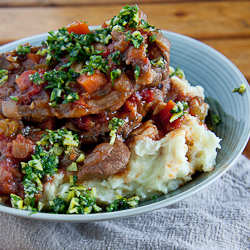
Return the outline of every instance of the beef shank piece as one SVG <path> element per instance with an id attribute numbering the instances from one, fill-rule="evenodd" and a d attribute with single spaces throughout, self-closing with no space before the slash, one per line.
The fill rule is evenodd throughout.
<path id="1" fill-rule="evenodd" d="M 90 180 L 96 178 L 100 178 L 104 179 L 112 175 L 117 173 L 123 169 L 124 169 L 128 162 L 130 156 L 130 152 L 128 148 L 124 143 L 117 139 L 113 145 L 109 144 L 111 143 L 106 142 L 99 144 L 92 152 L 92 153 L 87 156 L 84 162 L 84 165 L 80 167 L 77 174 L 78 178 L 78 183 L 86 180 Z"/>

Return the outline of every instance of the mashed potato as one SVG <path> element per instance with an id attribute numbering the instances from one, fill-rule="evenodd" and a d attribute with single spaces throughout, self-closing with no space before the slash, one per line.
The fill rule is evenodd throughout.
<path id="1" fill-rule="evenodd" d="M 198 171 L 203 171 L 208 172 L 213 170 L 217 153 L 215 149 L 220 148 L 220 139 L 212 132 L 207 129 L 206 125 L 200 123 L 198 119 L 190 115 L 187 115 L 185 124 L 180 128 L 169 133 L 161 140 L 155 141 L 147 135 L 137 135 L 129 145 L 131 152 L 130 160 L 125 171 L 121 174 L 112 175 L 106 180 L 85 181 L 81 184 L 90 187 L 96 186 L 99 204 L 106 204 L 111 203 L 116 199 L 116 195 L 128 197 L 135 195 L 141 196 L 141 199 L 146 199 L 155 194 L 166 194 L 176 189 L 181 185 L 192 179 L 191 175 Z M 44 192 L 44 196 L 45 200 L 52 200 L 55 196 L 59 195 L 63 198 L 67 198 L 67 193 L 70 183 L 64 183 L 63 174 L 56 174 L 53 182 L 46 186 Z M 151 124 L 156 129 L 155 125 Z"/>

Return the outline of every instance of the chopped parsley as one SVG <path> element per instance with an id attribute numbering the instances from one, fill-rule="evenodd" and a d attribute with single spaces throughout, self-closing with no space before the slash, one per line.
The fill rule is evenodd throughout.
<path id="1" fill-rule="evenodd" d="M 113 145 L 115 141 L 116 137 L 116 133 L 119 127 L 123 126 L 124 124 L 124 120 L 114 117 L 109 123 L 109 127 L 110 133 L 109 135 L 111 136 L 110 144 Z"/>
<path id="2" fill-rule="evenodd" d="M 29 45 L 19 45 L 16 49 L 16 53 L 19 55 L 25 55 L 29 53 L 30 53 L 31 46 Z"/>
<path id="3" fill-rule="evenodd" d="M 112 40 L 111 33 L 111 27 L 107 27 L 105 28 L 99 27 L 101 28 L 97 28 L 94 32 L 94 40 L 97 42 L 99 42 L 103 44 L 104 45 L 110 44 L 108 43 Z"/>
<path id="4" fill-rule="evenodd" d="M 57 214 L 66 214 L 68 209 L 69 204 L 60 197 L 56 197 L 51 203 L 50 201 L 50 209 L 48 209 Z"/>
<path id="5" fill-rule="evenodd" d="M 133 6 L 125 5 L 121 10 L 118 15 L 113 18 L 109 21 L 105 22 L 108 26 L 105 28 L 100 27 L 95 30 L 94 35 L 94 39 L 96 42 L 100 42 L 105 45 L 107 45 L 110 41 L 112 39 L 111 34 L 112 30 L 120 32 L 125 30 L 125 27 L 129 27 L 134 28 L 138 27 L 147 30 L 154 30 L 155 27 L 150 25 L 146 22 L 143 20 L 139 21 L 139 9 L 137 5 L 131 5 Z M 132 38 L 128 33 L 127 36 L 127 41 L 131 41 L 132 45 L 133 44 L 137 49 L 143 40 L 143 36 L 142 38 L 141 34 L 135 37 L 136 32 Z"/>
<path id="6" fill-rule="evenodd" d="M 174 113 L 173 114 L 170 119 L 170 123 L 174 122 L 176 120 L 181 117 L 185 114 L 187 114 L 188 105 L 187 102 L 182 102 L 178 101 L 175 106 L 171 109 L 170 113 Z"/>
<path id="7" fill-rule="evenodd" d="M 67 62 L 60 68 L 62 69 L 66 67 L 70 67 L 71 64 L 75 62 L 84 61 L 88 60 L 90 56 L 102 53 L 102 51 L 95 50 L 92 44 L 95 40 L 95 36 L 93 33 L 81 34 L 76 34 L 73 32 L 69 33 L 65 27 L 58 30 L 58 32 L 50 31 L 47 40 L 42 43 L 47 45 L 47 51 L 46 62 L 50 65 L 54 60 L 59 61 L 63 58 L 68 58 Z"/>
<path id="8" fill-rule="evenodd" d="M 96 205 L 97 192 L 95 187 L 91 188 L 87 188 L 83 186 L 79 186 L 73 185 L 69 188 L 67 199 L 67 201 L 64 201 L 61 197 L 57 197 L 52 201 L 50 201 L 50 204 L 49 211 L 56 213 L 71 214 L 88 214 L 92 212 L 101 212 L 102 208 Z"/>
<path id="9" fill-rule="evenodd" d="M 42 180 L 45 175 L 49 175 L 51 176 L 58 171 L 58 167 L 59 159 L 57 155 L 54 155 L 49 152 L 45 150 L 39 145 L 37 145 L 35 151 L 35 155 L 32 155 L 32 159 L 26 163 L 21 161 L 22 173 L 26 175 L 24 175 L 23 180 L 23 184 L 25 195 L 24 203 L 25 207 L 22 209 L 33 211 L 35 210 L 34 205 L 35 207 L 35 194 L 43 192 L 43 185 Z"/>
<path id="10" fill-rule="evenodd" d="M 150 61 L 153 66 L 161 68 L 165 68 L 166 63 L 167 63 L 165 59 L 161 57 L 159 58 L 157 58 Z"/>
<path id="11" fill-rule="evenodd" d="M 135 65 L 134 72 L 134 76 L 136 80 L 138 79 L 140 72 L 140 66 L 139 65 Z"/>
<path id="12" fill-rule="evenodd" d="M 47 147 L 51 145 L 55 147 L 55 146 L 60 147 L 58 146 L 63 146 L 65 151 L 68 151 L 68 147 L 73 146 L 78 147 L 79 141 L 77 134 L 65 128 L 63 129 L 59 129 L 55 131 L 49 130 L 47 128 L 46 132 L 48 133 L 43 134 L 43 135 L 39 143 L 40 144 L 43 146 Z"/>
<path id="13" fill-rule="evenodd" d="M 142 43 L 143 41 L 143 37 L 140 32 L 141 31 L 134 31 L 131 35 L 131 32 L 129 31 L 125 33 L 126 36 L 125 41 L 130 41 L 134 46 L 134 47 L 138 49 Z"/>
<path id="14" fill-rule="evenodd" d="M 149 39 L 150 43 L 154 43 L 156 40 L 157 34 L 155 34 L 149 37 Z"/>
<path id="15" fill-rule="evenodd" d="M 106 74 L 108 74 L 107 73 L 109 69 L 108 60 L 104 60 L 101 55 L 92 55 L 94 56 L 90 56 L 89 60 L 85 62 L 85 64 L 81 72 L 81 74 L 86 73 L 89 75 L 91 75 L 95 73 L 95 69 L 97 69 L 101 71 Z"/>
<path id="16" fill-rule="evenodd" d="M 158 197 L 155 195 L 153 195 L 152 197 L 151 195 L 151 199 L 155 201 L 158 201 Z"/>
<path id="17" fill-rule="evenodd" d="M 110 75 L 112 83 L 113 84 L 115 79 L 116 79 L 120 76 L 121 72 L 121 70 L 120 69 L 116 69 L 112 71 L 111 71 Z"/>
<path id="18" fill-rule="evenodd" d="M 18 101 L 18 97 L 14 96 L 10 96 L 10 98 L 14 101 Z"/>
<path id="19" fill-rule="evenodd" d="M 169 76 L 171 77 L 175 75 L 182 79 L 185 79 L 185 75 L 183 70 L 181 70 L 179 66 L 178 66 L 174 72 L 172 72 Z"/>
<path id="20" fill-rule="evenodd" d="M 85 214 L 101 212 L 104 210 L 96 204 L 97 193 L 95 187 L 89 188 L 82 186 L 72 185 L 69 189 L 67 199 L 66 201 L 60 197 L 55 197 L 54 200 L 49 202 L 50 204 L 49 211 L 54 213 L 61 214 Z M 127 198 L 117 195 L 116 198 L 117 198 L 113 203 L 106 207 L 106 211 L 109 212 L 136 207 L 138 205 L 140 198 L 137 196 L 132 197 L 127 199 Z"/>
<path id="21" fill-rule="evenodd" d="M 155 26 L 149 25 L 144 19 L 141 20 L 141 24 L 138 26 L 146 30 L 154 30 L 155 28 Z"/>
<path id="22" fill-rule="evenodd" d="M 72 91 L 70 87 L 70 83 L 76 81 L 76 79 L 81 75 L 70 68 L 68 72 L 62 71 L 57 71 L 54 69 L 51 71 L 46 72 L 41 76 L 40 77 L 38 73 L 36 73 L 30 76 L 30 80 L 32 81 L 36 84 L 42 84 L 48 81 L 48 85 L 43 89 L 52 89 L 52 91 L 50 97 L 50 101 L 49 105 L 52 107 L 56 108 L 58 104 L 63 103 L 69 103 L 75 101 L 79 99 L 78 93 Z"/>
<path id="23" fill-rule="evenodd" d="M 31 81 L 37 85 L 40 85 L 44 83 L 45 81 L 45 80 L 41 78 L 38 72 L 37 72 L 34 74 L 29 76 L 30 80 Z"/>
<path id="24" fill-rule="evenodd" d="M 110 57 L 112 61 L 118 65 L 120 65 L 121 61 L 121 52 L 118 50 L 114 51 L 116 52 L 110 54 L 109 57 L 109 59 Z"/>
<path id="25" fill-rule="evenodd" d="M 78 180 L 77 175 L 72 176 L 71 174 L 70 176 L 70 184 L 72 185 L 76 185 L 77 180 L 77 178 Z"/>
<path id="26" fill-rule="evenodd" d="M 0 69 L 0 86 L 4 84 L 8 79 L 8 71 L 4 69 Z"/>
<path id="27" fill-rule="evenodd" d="M 23 200 L 21 199 L 22 198 L 14 194 L 10 194 L 11 200 L 10 199 L 12 207 L 14 207 L 16 209 L 23 209 Z"/>
<path id="28" fill-rule="evenodd" d="M 41 56 L 45 56 L 46 52 L 47 54 L 47 49 L 43 48 L 45 49 L 39 50 L 38 50 L 36 54 Z"/>
<path id="29" fill-rule="evenodd" d="M 117 195 L 116 198 L 117 198 L 113 203 L 106 207 L 106 211 L 109 212 L 125 209 L 131 208 L 131 207 L 133 208 L 138 205 L 140 198 L 137 196 L 132 197 L 127 199 L 127 198 Z"/>
<path id="30" fill-rule="evenodd" d="M 231 91 L 233 92 L 237 92 L 242 95 L 246 90 L 246 86 L 243 82 L 238 88 L 235 88 Z"/>
<path id="31" fill-rule="evenodd" d="M 133 5 L 131 6 L 127 5 L 123 7 L 119 13 L 118 16 L 113 16 L 115 17 L 111 19 L 110 22 L 111 27 L 113 27 L 117 25 L 121 27 L 125 27 L 127 25 L 130 27 L 135 28 L 139 23 L 139 9 L 137 5 Z"/>
<path id="32" fill-rule="evenodd" d="M 213 115 L 212 117 L 215 125 L 220 123 L 221 122 L 221 118 L 217 115 Z"/>

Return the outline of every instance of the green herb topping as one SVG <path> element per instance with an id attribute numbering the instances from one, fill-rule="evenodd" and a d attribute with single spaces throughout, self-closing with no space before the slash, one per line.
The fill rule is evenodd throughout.
<path id="1" fill-rule="evenodd" d="M 80 75 L 81 74 L 75 72 L 73 69 L 69 69 L 69 71 L 67 72 L 61 71 L 57 71 L 54 69 L 51 71 L 46 72 L 41 76 L 37 73 L 30 75 L 30 80 L 34 82 L 34 83 L 38 85 L 43 83 L 48 82 L 48 85 L 43 89 L 52 89 L 52 91 L 50 97 L 50 101 L 49 105 L 56 108 L 58 104 L 63 103 L 69 103 L 75 101 L 79 99 L 78 93 L 72 91 L 70 87 L 70 83 L 76 81 L 76 80 Z"/>
<path id="2" fill-rule="evenodd" d="M 110 23 L 111 27 L 115 27 L 113 26 L 117 25 L 121 27 L 125 27 L 128 24 L 129 27 L 135 28 L 139 23 L 139 9 L 137 5 L 133 5 L 131 6 L 127 5 L 123 7 L 118 15 L 111 19 Z"/>
<path id="3" fill-rule="evenodd" d="M 83 69 L 82 68 L 81 74 L 86 73 L 89 75 L 91 75 L 95 73 L 95 71 L 93 70 L 97 69 L 101 71 L 106 74 L 107 74 L 108 70 L 109 70 L 108 61 L 103 59 L 102 56 L 94 55 L 92 56 L 90 56 L 89 60 L 85 62 L 86 64 Z"/>
<path id="4" fill-rule="evenodd" d="M 96 205 L 97 192 L 95 187 L 91 188 L 87 188 L 83 186 L 79 186 L 73 185 L 69 188 L 67 199 L 67 201 L 64 201 L 61 197 L 57 197 L 52 201 L 50 202 L 50 206 L 49 211 L 56 213 L 69 214 L 88 214 L 92 212 L 101 212 L 102 208 Z"/>
<path id="5" fill-rule="evenodd" d="M 56 197 L 55 199 L 54 197 L 54 200 L 50 202 L 50 206 L 49 210 L 52 212 L 56 213 L 57 214 L 66 214 L 68 209 L 69 204 L 60 197 Z"/>
<path id="6" fill-rule="evenodd" d="M 125 41 L 130 41 L 134 46 L 134 47 L 138 49 L 142 43 L 143 41 L 143 37 L 140 32 L 141 31 L 134 31 L 131 35 L 131 32 L 129 31 L 125 33 L 126 36 Z"/>
<path id="7" fill-rule="evenodd" d="M 243 82 L 238 88 L 235 88 L 231 91 L 233 92 L 237 92 L 242 95 L 246 90 L 246 86 Z"/>
<path id="8" fill-rule="evenodd" d="M 94 40 L 97 42 L 99 42 L 103 44 L 104 45 L 110 44 L 108 43 L 112 40 L 111 33 L 111 27 L 104 28 L 100 27 L 98 27 L 94 32 Z"/>
<path id="9" fill-rule="evenodd" d="M 14 101 L 18 101 L 18 97 L 14 96 L 10 96 L 10 98 Z"/>
<path id="10" fill-rule="evenodd" d="M 143 28 L 145 30 L 154 30 L 155 28 L 155 26 L 153 26 L 149 25 L 146 21 L 142 19 L 140 24 L 139 27 Z"/>
<path id="11" fill-rule="evenodd" d="M 212 117 L 215 125 L 221 122 L 221 118 L 217 115 L 213 115 Z"/>
<path id="12" fill-rule="evenodd" d="M 113 145 L 115 141 L 116 137 L 116 133 L 118 129 L 118 128 L 124 125 L 124 120 L 114 117 L 109 123 L 110 134 L 109 134 L 111 137 L 110 144 Z"/>
<path id="13" fill-rule="evenodd" d="M 183 115 L 189 113 L 186 111 L 188 108 L 188 104 L 186 102 L 182 102 L 178 101 L 175 106 L 174 106 L 170 112 L 173 113 L 173 114 L 170 119 L 170 123 L 174 122 L 174 121 L 183 116 Z"/>
<path id="14" fill-rule="evenodd" d="M 29 163 L 21 162 L 22 172 L 25 174 L 23 178 L 23 185 L 25 194 L 24 205 L 23 209 L 32 211 L 37 210 L 34 208 L 35 204 L 35 194 L 43 192 L 43 187 L 42 180 L 45 175 L 52 175 L 57 172 L 57 169 L 59 161 L 58 156 L 51 154 L 38 145 L 35 151 L 35 155 L 32 155 L 32 160 L 27 162 Z"/>
<path id="15" fill-rule="evenodd" d="M 67 202 L 60 197 L 57 197 L 52 201 L 50 203 L 49 211 L 60 214 L 86 214 L 93 213 L 102 212 L 102 208 L 96 204 L 97 193 L 95 187 L 89 188 L 83 187 L 85 186 L 80 186 L 72 185 L 69 189 L 67 198 Z M 128 199 L 117 195 L 116 199 L 113 203 L 106 207 L 106 211 L 109 212 L 136 207 L 138 204 L 140 199 L 137 195 Z"/>
<path id="16" fill-rule="evenodd" d="M 135 65 L 134 72 L 134 76 L 136 80 L 138 79 L 140 72 L 140 66 L 139 65 Z"/>
<path id="17" fill-rule="evenodd" d="M 157 34 L 155 34 L 149 37 L 149 39 L 150 43 L 154 43 L 156 40 Z"/>
<path id="18" fill-rule="evenodd" d="M 175 75 L 182 79 L 185 79 L 185 75 L 183 70 L 181 70 L 179 66 L 178 66 L 174 72 L 172 72 L 169 76 L 171 77 Z"/>
<path id="19" fill-rule="evenodd" d="M 153 66 L 161 68 L 165 68 L 166 63 L 167 63 L 165 59 L 161 57 L 159 58 L 157 58 L 150 61 Z"/>
<path id="20" fill-rule="evenodd" d="M 155 27 L 150 25 L 142 19 L 140 22 L 139 17 L 139 9 L 137 5 L 132 5 L 134 6 L 125 5 L 121 10 L 118 15 L 119 16 L 114 16 L 111 20 L 106 22 L 107 27 L 104 28 L 100 27 L 97 28 L 94 33 L 94 39 L 96 42 L 100 42 L 105 45 L 107 45 L 110 41 L 112 39 L 111 34 L 112 31 L 117 31 L 119 32 L 124 31 L 127 26 L 132 28 L 136 28 L 137 27 L 146 30 L 154 30 Z M 132 35 L 127 34 L 127 41 L 131 41 L 135 46 L 137 49 L 141 43 L 141 38 L 143 41 L 143 37 L 139 35 L 136 37 L 130 36 Z"/>
<path id="21" fill-rule="evenodd" d="M 23 200 L 21 199 L 22 198 L 14 194 L 10 194 L 11 200 L 10 199 L 12 207 L 14 207 L 16 209 L 23 209 Z"/>
<path id="22" fill-rule="evenodd" d="M 157 199 L 159 198 L 155 195 L 151 196 L 151 199 L 155 201 L 159 200 Z"/>
<path id="23" fill-rule="evenodd" d="M 58 30 L 58 32 L 50 31 L 47 40 L 42 43 L 47 45 L 47 54 L 46 59 L 49 66 L 54 60 L 59 61 L 63 58 L 68 58 L 67 62 L 63 65 L 62 65 L 61 69 L 68 67 L 74 62 L 76 62 L 88 60 L 91 55 L 96 55 L 102 53 L 102 51 L 95 50 L 92 44 L 95 40 L 95 36 L 93 33 L 81 34 L 69 33 L 65 27 Z"/>
<path id="24" fill-rule="evenodd" d="M 121 72 L 121 70 L 120 69 L 116 69 L 112 71 L 111 71 L 110 75 L 112 83 L 114 83 L 114 80 L 118 78 L 120 76 Z"/>
<path id="25" fill-rule="evenodd" d="M 34 73 L 36 74 L 30 75 L 29 76 L 30 81 L 31 81 L 37 85 L 39 85 L 45 83 L 45 80 L 42 78 L 40 76 L 38 72 Z"/>
<path id="26" fill-rule="evenodd" d="M 115 52 L 109 55 L 109 58 L 112 58 L 110 59 L 118 65 L 120 65 L 121 61 L 121 52 L 118 50 L 115 51 Z"/>
<path id="27" fill-rule="evenodd" d="M 29 53 L 30 53 L 31 46 L 27 45 L 19 45 L 16 49 L 16 53 L 19 55 L 25 55 Z"/>
<path id="28" fill-rule="evenodd" d="M 115 211 L 123 209 L 133 208 L 137 206 L 139 202 L 140 198 L 137 196 L 136 196 L 129 198 L 128 199 L 118 195 L 115 197 L 117 198 L 113 203 L 106 207 L 106 211 L 109 212 Z"/>
<path id="29" fill-rule="evenodd" d="M 69 147 L 73 146 L 78 147 L 79 141 L 77 134 L 70 131 L 66 129 L 59 129 L 55 131 L 49 130 L 45 130 L 48 132 L 44 134 L 43 135 L 41 139 L 38 143 L 40 145 L 47 147 L 50 145 L 54 146 L 55 147 L 63 146 L 64 147 L 64 151 L 69 151 Z"/>
<path id="30" fill-rule="evenodd" d="M 4 69 L 0 69 L 0 86 L 4 84 L 8 79 L 8 71 Z"/>

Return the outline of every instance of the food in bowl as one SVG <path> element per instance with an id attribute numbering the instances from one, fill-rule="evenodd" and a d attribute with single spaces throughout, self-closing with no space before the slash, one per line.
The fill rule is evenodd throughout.
<path id="1" fill-rule="evenodd" d="M 191 86 L 185 77 L 184 73 L 179 67 L 175 69 L 169 66 L 171 45 L 168 39 L 162 35 L 160 30 L 148 24 L 146 15 L 136 6 L 124 6 L 119 14 L 91 32 L 85 22 L 77 22 L 62 28 L 58 32 L 50 31 L 47 39 L 38 48 L 28 44 L 19 45 L 16 50 L 1 54 L 0 61 L 1 135 L 0 148 L 1 152 L 0 173 L 0 194 L 2 201 L 11 203 L 13 207 L 24 210 L 60 213 L 76 213 L 87 214 L 93 212 L 110 211 L 137 206 L 138 200 L 148 199 L 153 196 L 170 192 L 192 179 L 192 175 L 197 171 L 212 171 L 216 160 L 216 149 L 220 147 L 220 140 L 204 123 L 209 107 L 204 101 L 204 89 L 200 86 Z"/>

